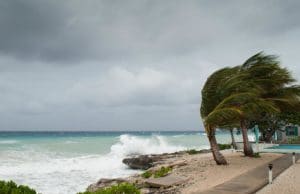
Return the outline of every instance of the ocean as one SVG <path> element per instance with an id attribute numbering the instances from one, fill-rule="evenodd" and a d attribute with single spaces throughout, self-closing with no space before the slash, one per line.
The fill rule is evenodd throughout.
<path id="1" fill-rule="evenodd" d="M 151 132 L 146 132 L 0 132 L 0 180 L 12 180 L 19 184 L 29 185 L 40 193 L 47 194 L 75 194 L 86 189 L 89 184 L 93 183 L 102 178 L 124 177 L 142 171 L 128 169 L 126 165 L 122 164 L 122 159 L 128 156 L 138 154 L 149 154 L 173 152 L 190 149 L 209 149 L 209 144 L 204 132 L 187 131 Z M 217 132 L 217 139 L 219 143 L 228 143 L 232 141 L 228 132 Z M 237 140 L 241 140 L 241 135 L 236 135 Z"/>

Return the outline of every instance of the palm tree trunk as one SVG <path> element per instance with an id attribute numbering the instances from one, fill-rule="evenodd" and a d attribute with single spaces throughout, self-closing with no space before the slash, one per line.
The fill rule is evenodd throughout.
<path id="1" fill-rule="evenodd" d="M 244 119 L 243 121 L 242 119 L 240 123 L 241 125 L 242 133 L 243 137 L 244 153 L 245 156 L 249 156 L 252 157 L 254 155 L 252 147 L 249 142 L 248 137 L 247 129 L 245 123 Z"/>
<path id="2" fill-rule="evenodd" d="M 273 130 L 272 128 L 271 131 L 267 131 L 265 137 L 265 141 L 269 143 L 269 141 L 270 143 L 275 132 L 274 128 Z"/>
<path id="3" fill-rule="evenodd" d="M 213 156 L 214 160 L 216 161 L 217 165 L 226 165 L 228 164 L 225 158 L 221 153 L 219 149 L 219 147 L 216 140 L 215 134 L 215 130 L 211 128 L 207 130 L 206 130 L 208 138 L 210 143 L 211 149 Z"/>
<path id="4" fill-rule="evenodd" d="M 231 137 L 232 141 L 232 145 L 234 149 L 237 149 L 237 147 L 234 136 L 233 131 L 233 129 L 230 129 Z"/>

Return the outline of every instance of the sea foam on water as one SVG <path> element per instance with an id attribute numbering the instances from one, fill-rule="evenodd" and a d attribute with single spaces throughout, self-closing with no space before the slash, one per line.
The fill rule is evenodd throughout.
<path id="1" fill-rule="evenodd" d="M 7 149 L 0 152 L 0 179 L 9 180 L 13 180 L 20 184 L 25 184 L 44 194 L 72 194 L 85 190 L 88 185 L 95 182 L 100 178 L 124 177 L 139 172 L 139 171 L 129 169 L 122 163 L 122 159 L 127 156 L 141 154 L 150 154 L 172 152 L 186 149 L 186 147 L 178 145 L 179 146 L 171 145 L 167 140 L 167 138 L 159 135 L 143 136 L 138 136 L 125 134 L 119 136 L 117 141 L 111 146 L 109 151 L 105 154 L 77 154 L 75 149 L 73 155 L 69 153 L 63 153 L 59 150 L 52 150 L 42 149 L 38 143 L 34 144 L 30 142 L 16 147 L 10 147 L 18 141 L 6 140 Z M 69 145 L 75 145 L 77 141 L 73 140 L 64 141 Z M 22 144 L 22 142 L 17 143 Z"/>

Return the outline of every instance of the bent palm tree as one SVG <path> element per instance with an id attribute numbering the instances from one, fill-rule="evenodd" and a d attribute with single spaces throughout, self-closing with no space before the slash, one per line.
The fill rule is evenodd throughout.
<path id="1" fill-rule="evenodd" d="M 271 102 L 266 100 L 259 97 L 259 93 L 251 92 L 243 92 L 232 95 L 224 99 L 206 118 L 206 122 L 209 124 L 213 123 L 217 123 L 219 127 L 225 126 L 229 124 L 240 123 L 241 128 L 243 136 L 244 148 L 244 154 L 247 156 L 253 156 L 253 151 L 248 139 L 247 129 L 246 125 L 246 121 L 254 118 L 258 113 L 262 112 L 266 112 L 270 113 L 279 112 L 275 105 Z"/>
<path id="2" fill-rule="evenodd" d="M 272 55 L 265 55 L 261 52 L 249 58 L 241 67 L 241 71 L 245 73 L 243 79 L 251 81 L 257 88 L 260 88 L 259 98 L 263 99 L 264 101 L 272 104 L 274 109 L 272 110 L 278 109 L 274 112 L 263 112 L 272 115 L 277 112 L 285 110 L 285 109 L 296 110 L 296 105 L 300 103 L 300 85 L 290 85 L 295 82 L 290 72 L 286 68 L 282 68 L 276 56 Z M 259 115 L 259 117 L 249 118 L 241 122 L 241 126 L 243 134 L 244 140 L 244 146 L 249 146 L 248 141 L 246 122 L 253 120 L 261 120 L 260 115 L 256 110 L 256 115 Z M 251 155 L 252 151 L 251 152 L 251 148 L 247 148 L 248 152 L 246 155 Z"/>
<path id="3" fill-rule="evenodd" d="M 206 121 L 207 117 L 212 113 L 222 100 L 233 93 L 240 84 L 240 79 L 234 79 L 232 78 L 237 72 L 239 68 L 235 67 L 233 68 L 224 68 L 212 74 L 207 80 L 202 90 L 202 99 L 200 111 L 203 121 L 204 125 L 210 144 L 213 156 L 217 164 L 227 164 L 227 162 L 223 155 L 220 153 L 215 136 L 215 132 L 216 128 L 219 124 L 217 120 L 214 122 L 210 122 L 210 123 Z M 228 115 L 227 113 L 223 115 Z"/>
<path id="4" fill-rule="evenodd" d="M 224 68 L 212 74 L 207 80 L 202 90 L 202 101 L 200 110 L 201 114 L 211 147 L 215 161 L 219 164 L 227 164 L 226 160 L 219 151 L 215 136 L 215 129 L 230 126 L 240 126 L 242 130 L 244 145 L 244 154 L 247 156 L 253 156 L 253 150 L 249 143 L 247 131 L 247 126 L 250 121 L 258 120 L 261 113 L 273 114 L 277 113 L 285 107 L 292 107 L 300 103 L 300 86 L 296 85 L 289 85 L 295 81 L 287 69 L 280 67 L 276 57 L 271 55 L 265 55 L 262 53 L 258 53 L 247 60 L 243 65 L 230 68 Z"/>

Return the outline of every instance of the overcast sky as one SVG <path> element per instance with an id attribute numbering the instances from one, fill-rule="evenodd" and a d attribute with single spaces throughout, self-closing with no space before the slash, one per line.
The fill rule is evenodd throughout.
<path id="1" fill-rule="evenodd" d="M 136 0 L 105 0 L 75 0 L 71 1 L 51 0 L 0 0 L 0 130 L 201 130 L 202 126 L 199 114 L 201 89 L 207 77 L 214 71 L 222 67 L 240 64 L 252 55 L 260 51 L 270 54 L 279 55 L 282 64 L 290 69 L 296 78 L 300 78 L 300 21 L 300 1 L 294 0 L 216 1 Z"/>

